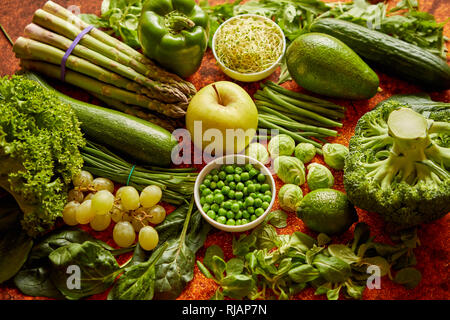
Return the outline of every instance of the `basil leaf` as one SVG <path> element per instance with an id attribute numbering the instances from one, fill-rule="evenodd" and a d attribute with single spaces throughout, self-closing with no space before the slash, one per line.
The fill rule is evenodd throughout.
<path id="1" fill-rule="evenodd" d="M 292 269 L 288 272 L 289 278 L 293 281 L 297 283 L 305 283 L 313 280 L 319 277 L 320 275 L 319 270 L 316 269 L 312 266 L 308 264 L 304 264 Z"/>
<path id="2" fill-rule="evenodd" d="M 124 273 L 120 277 L 111 290 L 108 295 L 108 300 L 152 300 L 154 293 L 155 269 L 155 265 L 167 247 L 167 242 L 158 248 L 148 261 L 141 263 L 132 265 L 126 268 Z"/>
<path id="3" fill-rule="evenodd" d="M 359 261 L 359 259 L 350 248 L 345 245 L 341 244 L 332 244 L 328 246 L 328 251 L 331 255 L 340 259 L 348 263 L 349 264 L 355 263 Z"/>
<path id="4" fill-rule="evenodd" d="M 408 267 L 409 268 L 400 269 L 402 270 L 398 271 L 394 278 L 394 282 L 401 284 L 407 288 L 410 289 L 415 288 L 420 282 L 422 277 L 420 271 L 414 268 Z"/>
<path id="5" fill-rule="evenodd" d="M 350 277 L 351 273 L 351 269 L 349 264 L 340 259 L 332 256 L 330 257 L 320 253 L 314 257 L 313 266 L 317 268 L 320 272 L 320 276 L 326 280 L 334 283 L 339 282 L 344 282 Z"/>
<path id="6" fill-rule="evenodd" d="M 112 285 L 116 277 L 120 272 L 119 266 L 113 255 L 108 251 L 99 245 L 91 241 L 87 241 L 82 244 L 73 243 L 55 250 L 48 256 L 51 263 L 51 280 L 62 294 L 69 299 L 79 299 L 83 297 L 103 292 Z M 67 272 L 69 266 L 77 266 L 80 270 L 80 288 L 75 288 L 69 287 L 68 282 L 70 276 Z"/>

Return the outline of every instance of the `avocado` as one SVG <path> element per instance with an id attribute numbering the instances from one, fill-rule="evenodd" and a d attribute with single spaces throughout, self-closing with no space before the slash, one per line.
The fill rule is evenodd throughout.
<path id="1" fill-rule="evenodd" d="M 290 74 L 296 83 L 302 87 L 312 92 L 331 97 L 349 99 L 367 99 L 372 97 L 376 94 L 379 84 L 379 79 L 376 73 L 351 49 L 341 41 L 329 35 L 318 33 L 307 33 L 296 38 L 288 48 L 286 54 L 286 60 L 288 69 Z"/>

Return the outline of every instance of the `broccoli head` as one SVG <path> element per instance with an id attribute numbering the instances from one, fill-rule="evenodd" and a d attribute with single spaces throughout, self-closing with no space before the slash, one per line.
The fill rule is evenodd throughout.
<path id="1" fill-rule="evenodd" d="M 33 81 L 26 79 L 22 76 L 0 77 L 0 187 L 6 190 L 13 195 L 23 212 L 22 226 L 30 236 L 40 235 L 52 227 L 57 217 L 60 216 L 67 199 L 68 186 L 73 176 L 80 172 L 83 162 L 79 149 L 84 143 L 78 120 L 70 107 L 62 102 L 50 91 L 43 88 Z"/>
<path id="2" fill-rule="evenodd" d="M 349 144 L 349 154 L 346 159 L 344 171 L 344 184 L 349 200 L 356 206 L 371 212 L 376 212 L 382 215 L 384 220 L 400 227 L 408 227 L 435 220 L 447 214 L 450 210 L 450 104 L 444 111 L 441 107 L 437 113 L 427 112 L 428 118 L 412 109 L 406 104 L 393 100 L 389 100 L 362 116 L 359 120 Z"/>

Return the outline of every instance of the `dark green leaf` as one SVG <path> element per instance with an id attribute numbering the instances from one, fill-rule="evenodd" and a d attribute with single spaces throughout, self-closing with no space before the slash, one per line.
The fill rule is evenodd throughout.
<path id="1" fill-rule="evenodd" d="M 328 290 L 326 293 L 328 301 L 329 300 L 338 300 L 339 298 L 339 294 L 341 287 L 341 286 L 336 287 L 338 288 Z"/>
<path id="2" fill-rule="evenodd" d="M 213 273 L 216 279 L 220 280 L 219 281 L 224 277 L 224 273 L 226 269 L 227 265 L 225 261 L 221 258 L 217 256 L 213 256 L 211 260 L 211 270 Z"/>
<path id="3" fill-rule="evenodd" d="M 222 249 L 217 245 L 210 245 L 206 250 L 205 255 L 203 261 L 204 264 L 207 268 L 212 269 L 212 260 L 214 256 L 217 256 L 224 260 L 224 254 Z"/>
<path id="4" fill-rule="evenodd" d="M 321 247 L 313 246 L 312 248 L 307 251 L 305 255 L 307 265 L 308 264 L 312 264 L 315 256 L 316 255 L 326 249 L 324 248 L 326 247 Z"/>
<path id="5" fill-rule="evenodd" d="M 331 241 L 331 238 L 327 235 L 324 233 L 319 233 L 317 237 L 317 245 L 319 246 L 323 246 L 327 244 Z"/>
<path id="6" fill-rule="evenodd" d="M 237 274 L 241 274 L 243 272 L 244 268 L 244 262 L 242 259 L 238 258 L 233 258 L 226 262 L 226 271 L 227 275 Z"/>
<path id="7" fill-rule="evenodd" d="M 158 248 L 148 261 L 140 263 L 136 263 L 126 268 L 124 273 L 120 277 L 111 290 L 108 295 L 108 300 L 152 300 L 154 292 L 155 270 L 155 265 L 167 247 L 167 242 Z"/>
<path id="8" fill-rule="evenodd" d="M 111 286 L 120 271 L 119 266 L 111 253 L 99 245 L 93 242 L 87 241 L 82 244 L 73 243 L 55 250 L 48 256 L 51 263 L 51 280 L 63 295 L 69 299 L 77 299 L 102 292 Z M 80 288 L 72 288 L 68 286 L 70 274 L 67 273 L 69 266 L 77 266 L 80 270 Z"/>
<path id="9" fill-rule="evenodd" d="M 218 288 L 214 294 L 210 299 L 211 300 L 224 300 L 224 296 L 220 288 Z"/>
<path id="10" fill-rule="evenodd" d="M 328 251 L 331 255 L 340 259 L 350 264 L 358 262 L 359 258 L 354 253 L 348 246 L 341 244 L 332 244 L 328 246 Z"/>
<path id="11" fill-rule="evenodd" d="M 319 286 L 318 286 L 314 294 L 316 295 L 320 295 L 325 294 L 330 290 L 332 289 L 331 283 L 329 282 L 327 282 L 323 284 Z"/>
<path id="12" fill-rule="evenodd" d="M 268 215 L 266 219 L 270 224 L 277 228 L 285 228 L 287 225 L 287 217 L 288 217 L 287 213 L 282 210 L 274 210 L 276 211 L 271 211 Z"/>
<path id="13" fill-rule="evenodd" d="M 256 245 L 258 249 L 263 249 L 265 248 L 270 250 L 271 249 L 277 246 L 279 242 L 277 233 L 275 229 L 272 225 L 267 224 L 257 227 L 254 232 L 254 233 L 256 237 Z"/>
<path id="14" fill-rule="evenodd" d="M 384 276 L 388 274 L 390 269 L 390 266 L 386 259 L 383 259 L 385 258 L 378 256 L 374 256 L 376 257 L 371 257 L 365 258 L 360 261 L 361 264 L 370 265 L 374 265 L 379 267 L 380 269 L 380 276 Z"/>
<path id="15" fill-rule="evenodd" d="M 221 282 L 221 287 L 222 285 L 224 295 L 235 299 L 241 299 L 246 296 L 250 294 L 253 289 L 255 285 L 255 282 L 252 277 L 248 275 L 238 274 L 234 274 L 224 278 Z"/>
<path id="16" fill-rule="evenodd" d="M 420 282 L 422 277 L 420 271 L 414 268 L 408 267 L 409 268 L 400 269 L 402 270 L 398 271 L 394 278 L 394 282 L 395 282 L 404 286 L 409 289 L 415 288 Z"/>
<path id="17" fill-rule="evenodd" d="M 367 242 L 370 236 L 370 230 L 369 226 L 365 223 L 364 222 L 360 222 L 355 225 L 354 233 L 354 237 L 352 245 L 352 249 L 356 254 L 356 251 L 360 245 Z"/>
<path id="18" fill-rule="evenodd" d="M 238 240 L 236 240 L 233 236 L 233 242 L 232 246 L 233 250 L 233 254 L 236 256 L 242 256 L 246 255 L 249 251 L 256 247 L 256 238 L 255 234 L 252 233 L 248 235 L 243 234 L 240 236 Z"/>
<path id="19" fill-rule="evenodd" d="M 361 299 L 366 286 L 359 286 L 350 281 L 347 281 L 345 284 L 346 288 L 346 292 L 348 296 L 354 299 Z"/>

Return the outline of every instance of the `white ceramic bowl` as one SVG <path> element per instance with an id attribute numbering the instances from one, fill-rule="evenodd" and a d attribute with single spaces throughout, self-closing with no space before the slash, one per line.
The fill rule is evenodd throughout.
<path id="1" fill-rule="evenodd" d="M 196 180 L 194 190 L 194 198 L 198 209 L 204 218 L 213 226 L 221 230 L 231 232 L 243 232 L 254 228 L 260 224 L 271 210 L 275 200 L 276 194 L 276 185 L 270 171 L 260 162 L 255 159 L 244 155 L 237 154 L 233 155 L 230 155 L 218 158 L 206 165 L 199 174 Z M 272 195 L 272 199 L 269 206 L 261 216 L 254 220 L 244 225 L 232 226 L 219 223 L 207 215 L 202 208 L 200 201 L 200 195 L 199 188 L 207 174 L 214 169 L 220 168 L 224 164 L 235 164 L 244 165 L 248 163 L 252 164 L 266 176 L 266 183 L 270 184 Z"/>
<path id="2" fill-rule="evenodd" d="M 253 14 L 243 14 L 231 18 L 222 23 L 216 31 L 213 37 L 212 44 L 212 48 L 213 54 L 215 58 L 218 63 L 221 70 L 227 75 L 231 78 L 239 81 L 246 82 L 255 82 L 264 79 L 272 74 L 276 70 L 280 63 L 283 57 L 286 50 L 286 40 L 283 32 L 281 28 L 274 22 L 272 20 L 262 16 Z M 254 17 L 268 21 L 274 25 L 278 29 L 283 40 L 283 46 L 282 53 L 278 59 L 278 60 L 274 62 L 272 66 L 271 66 L 265 70 L 255 73 L 241 73 L 231 69 L 225 66 L 218 58 L 215 49 L 216 37 L 221 28 L 232 20 L 239 19 L 246 16 L 250 16 Z"/>

